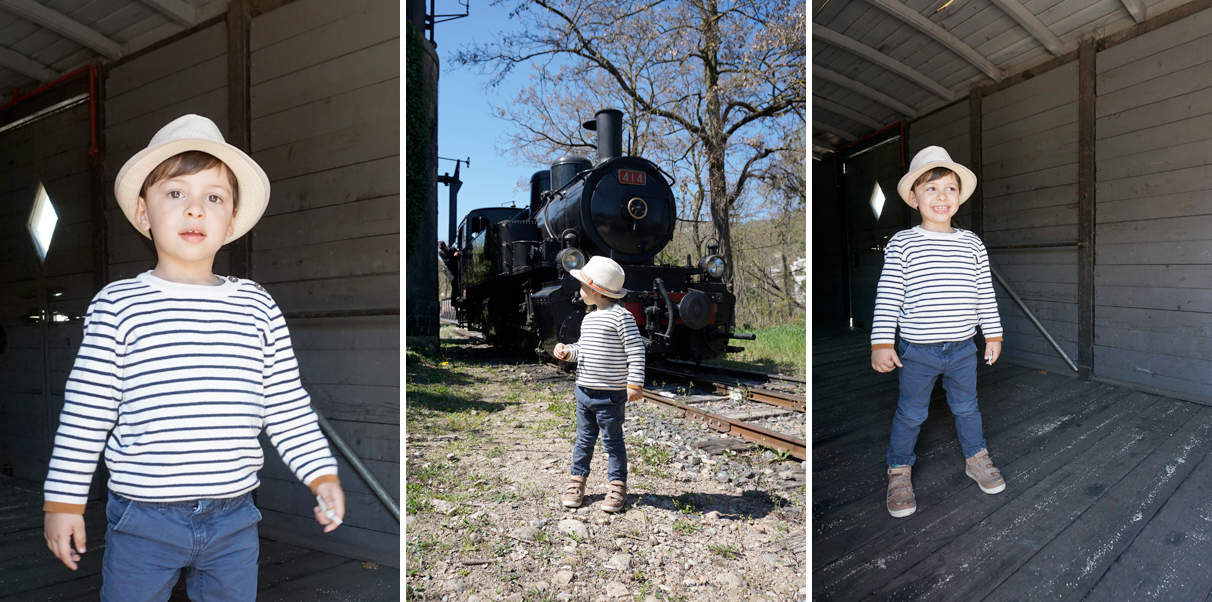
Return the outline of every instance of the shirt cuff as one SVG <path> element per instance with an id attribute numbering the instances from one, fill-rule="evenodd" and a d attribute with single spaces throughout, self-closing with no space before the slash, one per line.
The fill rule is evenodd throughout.
<path id="1" fill-rule="evenodd" d="M 872 350 L 885 349 L 894 349 L 894 343 L 876 343 L 871 345 Z"/>
<path id="2" fill-rule="evenodd" d="M 46 501 L 43 507 L 44 512 L 53 513 L 62 513 L 83 515 L 86 507 L 85 505 Z"/>
<path id="3" fill-rule="evenodd" d="M 339 486 L 340 482 L 338 476 L 335 474 L 326 474 L 317 477 L 311 481 L 308 485 L 313 495 L 314 494 L 318 494 L 318 487 L 325 483 L 331 482 Z"/>
<path id="4" fill-rule="evenodd" d="M 993 336 L 991 337 L 986 337 L 985 340 L 986 343 L 993 342 L 1002 342 L 1004 337 L 1000 336 Z"/>

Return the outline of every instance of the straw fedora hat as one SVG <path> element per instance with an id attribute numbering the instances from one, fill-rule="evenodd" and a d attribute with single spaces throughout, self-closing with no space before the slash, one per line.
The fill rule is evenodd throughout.
<path id="1" fill-rule="evenodd" d="M 617 299 L 624 297 L 627 293 L 623 286 L 625 276 L 622 268 L 613 260 L 605 256 L 598 255 L 591 258 L 582 269 L 573 269 L 569 271 L 572 276 L 590 288 L 610 298 Z"/>
<path id="2" fill-rule="evenodd" d="M 915 203 L 910 203 L 909 194 L 914 182 L 923 174 L 934 168 L 943 167 L 951 170 L 957 174 L 960 181 L 960 191 L 959 204 L 964 203 L 976 189 L 977 179 L 974 173 L 968 168 L 952 160 L 946 150 L 938 146 L 928 146 L 917 153 L 913 158 L 910 164 L 909 171 L 900 180 L 897 187 L 898 193 L 904 201 L 912 206 L 916 207 Z"/>
<path id="3" fill-rule="evenodd" d="M 216 125 L 208 118 L 188 113 L 170 122 L 157 132 L 146 147 L 127 160 L 118 173 L 114 187 L 116 200 L 131 224 L 145 236 L 150 238 L 149 233 L 140 229 L 135 223 L 135 210 L 141 187 L 149 174 L 163 161 L 175 155 L 189 151 L 202 151 L 222 161 L 233 172 L 238 184 L 238 207 L 232 225 L 232 234 L 224 241 L 224 245 L 245 234 L 255 225 L 266 209 L 270 192 L 270 185 L 267 175 L 256 162 L 240 149 L 227 143 Z"/>

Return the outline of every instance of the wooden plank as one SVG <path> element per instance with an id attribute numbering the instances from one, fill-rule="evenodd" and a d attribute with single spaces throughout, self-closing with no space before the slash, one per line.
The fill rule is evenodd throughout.
<path id="1" fill-rule="evenodd" d="M 1139 459 L 1128 459 L 1132 471 L 1118 480 L 1114 475 L 1087 486 L 1085 493 L 1097 499 L 1067 527 L 1039 550 L 1016 572 L 1000 584 L 997 599 L 1050 597 L 1059 592 L 1089 592 L 1149 522 L 1212 447 L 1209 437 L 1212 426 L 1208 419 L 1212 410 L 1180 404 L 1173 411 L 1184 418 L 1184 426 L 1152 449 L 1147 447 L 1138 451 Z M 1141 439 L 1140 444 L 1147 444 L 1150 439 Z M 1125 445 L 1135 445 L 1130 439 Z"/>
<path id="2" fill-rule="evenodd" d="M 349 240 L 361 237 L 394 234 L 398 234 L 400 230 L 400 200 L 398 194 L 292 213 L 282 213 L 263 217 L 256 227 L 256 248 L 258 252 L 281 248 Z"/>
<path id="3" fill-rule="evenodd" d="M 272 283 L 281 281 L 343 276 L 399 273 L 399 234 L 394 234 L 298 247 L 254 252 L 253 261 L 254 271 L 262 283 Z"/>
<path id="4" fill-rule="evenodd" d="M 1092 39 L 1086 38 L 1080 43 L 1079 50 L 1078 94 L 1079 116 L 1078 149 L 1078 226 L 1076 234 L 1078 241 L 1078 354 L 1077 361 L 1080 379 L 1089 380 L 1094 363 L 1093 347 L 1094 343 L 1095 269 L 1096 191 L 1095 156 L 1096 54 Z"/>
<path id="5" fill-rule="evenodd" d="M 334 595 L 356 596 L 356 599 L 371 602 L 393 602 L 401 600 L 399 571 L 390 567 L 353 561 L 348 561 L 327 569 L 300 573 L 296 578 L 279 581 L 276 585 L 259 589 L 257 599 L 266 602 L 297 602 L 301 600 L 317 600 L 330 599 Z"/>
<path id="6" fill-rule="evenodd" d="M 1204 165 L 1204 160 L 1212 151 L 1212 141 L 1204 137 L 1198 137 L 1190 142 L 1180 143 L 1191 135 L 1175 133 L 1171 140 L 1167 140 L 1163 135 L 1169 132 L 1177 132 L 1183 124 L 1161 127 L 1141 135 L 1139 154 L 1134 157 L 1120 155 L 1124 147 L 1120 146 L 1115 151 L 1118 156 L 1100 161 L 1099 170 L 1106 170 L 1121 177 L 1126 177 L 1156 175 L 1185 168 Z M 1191 128 L 1197 124 L 1184 124 Z"/>
<path id="7" fill-rule="evenodd" d="M 106 119 L 110 127 L 121 127 L 126 122 L 146 114 L 167 104 L 178 104 L 203 95 L 225 86 L 228 74 L 227 65 L 228 59 L 226 55 L 219 55 L 201 63 L 182 67 L 173 75 L 151 82 L 126 94 L 110 96 L 106 102 Z"/>
<path id="8" fill-rule="evenodd" d="M 399 196 L 400 166 L 398 155 L 364 162 L 338 166 L 320 171 L 289 178 L 279 178 L 275 175 L 272 180 L 273 197 L 265 216 L 325 207 L 378 198 Z"/>
<path id="9" fill-rule="evenodd" d="M 281 77 L 260 84 L 254 88 L 251 109 L 253 118 L 269 115 L 312 102 L 321 101 L 338 93 L 362 88 L 386 81 L 399 81 L 399 63 L 400 50 L 398 37 L 343 55 L 338 55 L 328 60 L 292 73 L 289 77 Z"/>
<path id="10" fill-rule="evenodd" d="M 234 0 L 228 4 L 226 19 L 227 41 L 224 83 L 228 91 L 227 111 L 228 127 L 224 134 L 227 142 L 246 152 L 251 152 L 251 132 L 249 76 L 250 66 L 249 43 L 251 20 L 251 2 L 247 0 Z M 240 277 L 251 277 L 251 250 L 255 233 L 248 233 L 229 244 L 228 273 Z"/>
<path id="11" fill-rule="evenodd" d="M 378 274 L 318 279 L 274 282 L 272 289 L 276 301 L 285 312 L 340 310 L 399 307 L 399 273 Z"/>
<path id="12" fill-rule="evenodd" d="M 1030 115 L 1015 121 L 992 123 L 988 121 L 987 116 L 983 118 L 984 148 L 986 153 L 991 153 L 995 150 L 1002 152 L 1014 152 L 1020 139 L 1044 134 L 1077 122 L 1077 108 L 1075 102 L 1051 108 L 1036 115 Z"/>
<path id="13" fill-rule="evenodd" d="M 1212 290 L 1195 288 L 1103 286 L 1099 286 L 1100 306 L 1169 310 L 1204 313 L 1212 312 Z M 1148 272 L 1154 266 L 1133 266 Z"/>
<path id="14" fill-rule="evenodd" d="M 993 523 L 1004 523 L 1008 514 L 1033 507 L 1022 500 L 1034 501 L 1065 473 L 1069 459 L 1103 451 L 1099 444 L 1133 434 L 1127 426 L 1143 422 L 1150 404 L 1123 403 L 1127 396 L 1101 384 L 1081 383 L 1087 389 L 1100 391 L 1099 395 L 1086 395 L 1078 405 L 1061 409 L 1058 403 L 1030 427 L 1007 432 L 1017 453 L 992 452 L 1007 481 L 1007 491 L 994 497 L 981 494 L 966 477 L 951 478 L 956 469 L 928 471 L 924 463 L 914 473 L 919 509 L 913 518 L 902 522 L 888 517 L 882 503 L 882 488 L 874 488 L 868 502 L 872 516 L 867 520 L 859 520 L 858 515 L 814 520 L 814 580 L 818 593 L 830 598 L 850 599 L 874 594 L 884 586 L 892 586 L 941 563 L 940 553 L 966 542 L 979 545 L 1012 536 L 1021 542 L 1022 535 L 992 530 Z M 986 561 L 1001 560 L 1017 546 L 1003 545 L 988 551 Z M 979 560 L 964 558 L 949 565 L 956 571 L 978 566 Z M 822 538 L 819 529 L 823 527 L 838 532 L 827 540 Z M 1058 431 L 1073 433 L 1064 439 L 1055 435 Z M 918 591 L 918 597 L 926 597 L 925 586 Z M 957 560 L 954 552 L 946 560 Z M 957 495 L 962 486 L 966 495 Z"/>
<path id="15" fill-rule="evenodd" d="M 1101 52 L 1100 56 L 1108 56 L 1113 64 L 1098 71 L 1098 85 L 1101 90 L 1112 93 L 1155 79 L 1159 74 L 1158 66 L 1164 66 L 1165 72 L 1173 72 L 1189 68 L 1212 60 L 1212 54 L 1208 50 L 1207 38 L 1212 20 L 1205 15 L 1197 15 L 1173 28 L 1173 32 L 1182 36 L 1173 38 L 1159 33 L 1137 41 L 1142 42 L 1132 49 L 1136 54 L 1116 52 L 1124 48 Z M 1203 31 L 1198 32 L 1191 28 L 1196 22 L 1202 22 L 1206 25 Z"/>
<path id="16" fill-rule="evenodd" d="M 277 44 L 298 36 L 304 37 L 311 32 L 331 25 L 347 17 L 350 12 L 362 13 L 373 10 L 390 10 L 390 7 L 376 7 L 376 0 L 351 0 L 338 6 L 321 0 L 307 0 L 295 2 L 290 2 L 274 10 L 258 15 L 253 21 L 252 50 L 260 50 L 270 45 Z M 385 19 L 391 17 L 381 15 Z"/>
<path id="17" fill-rule="evenodd" d="M 174 42 L 158 51 L 144 55 L 134 60 L 122 62 L 109 69 L 106 75 L 106 90 L 110 97 L 122 95 L 147 84 L 178 73 L 186 60 L 197 64 L 221 55 L 226 51 L 226 28 L 219 23 L 180 40 Z"/>
<path id="18" fill-rule="evenodd" d="M 1098 251 L 1100 264 L 1141 265 L 1188 264 L 1212 264 L 1212 249 L 1205 240 L 1193 240 L 1195 241 L 1158 242 L 1147 245 L 1139 243 L 1101 243 Z"/>
<path id="19" fill-rule="evenodd" d="M 1112 114 L 1098 116 L 1097 136 L 1100 145 L 1106 140 L 1110 140 L 1127 133 L 1150 130 L 1160 125 L 1206 117 L 1208 110 L 1206 99 L 1208 93 L 1206 89 L 1201 89 L 1143 106 L 1128 109 Z"/>
<path id="20" fill-rule="evenodd" d="M 1212 70 L 1207 63 L 1201 63 L 1187 68 L 1162 74 L 1154 78 L 1099 98 L 1100 115 L 1108 115 L 1172 98 L 1194 91 L 1205 89 L 1212 85 Z"/>
<path id="21" fill-rule="evenodd" d="M 1076 454 L 1058 445 L 1047 446 L 1056 453 L 1052 459 L 1034 462 L 1036 466 L 1047 466 L 1052 472 L 1014 497 L 1006 495 L 1004 500 L 985 500 L 986 504 L 999 506 L 978 523 L 965 522 L 967 526 L 923 560 L 872 592 L 877 596 L 902 595 L 912 591 L 941 594 L 953 599 L 974 599 L 986 596 L 1006 577 L 1025 564 L 1035 553 L 1035 546 L 1015 545 L 1022 541 L 1050 541 L 1058 536 L 1089 508 L 1108 483 L 1114 483 L 1128 474 L 1141 458 L 1160 446 L 1171 445 L 1176 435 L 1189 421 L 1189 415 L 1181 411 L 1184 403 L 1160 399 L 1152 411 L 1113 419 L 1119 425 L 1093 449 L 1086 447 Z"/>
<path id="22" fill-rule="evenodd" d="M 1206 524 L 1212 520 L 1212 499 L 1206 494 L 1212 487 L 1212 461 L 1206 456 L 1193 458 L 1194 468 L 1160 510 L 1151 518 L 1126 551 L 1120 554 L 1089 593 L 1091 599 L 1121 598 L 1126 599 L 1167 599 L 1174 600 L 1203 598 L 1212 588 L 1212 572 L 1207 571 L 1207 560 L 1212 552 L 1212 539 L 1207 536 Z"/>
<path id="23" fill-rule="evenodd" d="M 1078 160 L 1077 123 L 1072 123 L 1044 134 L 1049 140 L 1051 144 L 1045 144 L 1037 136 L 1030 136 L 1014 141 L 1013 152 L 996 152 L 996 159 L 986 161 L 985 170 L 986 178 L 990 180 L 1019 177 L 1046 167 L 1071 164 Z"/>
<path id="24" fill-rule="evenodd" d="M 221 131 L 226 131 L 226 113 L 227 91 L 225 86 L 210 91 L 202 95 L 189 98 L 177 103 L 162 106 L 123 123 L 121 127 L 115 127 L 107 114 L 106 119 L 107 127 L 105 131 L 106 147 L 105 152 L 108 157 L 124 157 L 122 161 L 107 162 L 107 166 L 112 172 L 107 173 L 107 183 L 111 181 L 125 160 L 146 146 L 155 132 L 173 119 L 185 113 L 194 113 L 206 116 L 216 123 Z M 105 105 L 107 112 L 114 107 L 114 102 L 107 100 Z"/>
<path id="25" fill-rule="evenodd" d="M 1027 174 L 1021 174 L 1014 178 L 1003 180 L 993 180 L 986 182 L 986 198 L 991 199 L 998 196 L 1027 192 L 1039 189 L 1066 184 L 1075 184 L 1077 180 L 1077 162 L 1068 164 L 1044 167 Z"/>
<path id="26" fill-rule="evenodd" d="M 300 2 L 296 10 L 288 7 L 270 14 L 273 18 L 261 17 L 254 19 L 252 33 L 252 61 L 251 81 L 254 86 L 330 59 L 388 40 L 399 38 L 399 5 L 395 3 L 373 2 L 351 3 L 342 10 L 337 18 L 318 21 L 305 18 L 298 21 L 287 20 L 287 15 L 293 13 L 301 15 L 313 11 L 321 2 Z M 267 34 L 279 40 L 269 45 L 261 41 Z M 274 33 L 273 30 L 290 31 L 296 35 Z M 306 30 L 311 24 L 318 26 Z"/>
<path id="27" fill-rule="evenodd" d="M 1179 192 L 1171 194 L 1152 195 L 1148 204 L 1139 202 L 1139 198 L 1114 201 L 1109 201 L 1104 198 L 1106 193 L 1112 186 L 1104 186 L 1099 189 L 1104 193 L 1100 198 L 1098 213 L 1100 225 L 1118 222 L 1147 219 L 1158 219 L 1202 215 L 1208 215 L 1212 208 L 1207 205 L 1207 190 Z"/>
<path id="28" fill-rule="evenodd" d="M 1158 177 L 1154 174 L 1124 178 L 1117 177 L 1113 174 L 1103 174 L 1099 179 L 1098 197 L 1101 203 L 1123 200 L 1136 200 L 1143 198 L 1197 191 L 1209 190 L 1208 179 L 1212 174 L 1212 165 L 1202 165 L 1197 167 L 1193 167 L 1166 172 L 1166 177 Z"/>
<path id="29" fill-rule="evenodd" d="M 400 89 L 398 77 L 348 91 L 336 91 L 322 99 L 279 112 L 255 118 L 252 142 L 252 150 L 259 153 L 275 147 L 292 144 L 318 136 L 335 134 L 370 125 L 382 128 L 389 123 L 399 124 Z M 380 132 L 379 137 L 387 133 Z"/>
<path id="30" fill-rule="evenodd" d="M 1154 390 L 1180 393 L 1189 396 L 1194 395 L 1207 400 L 1209 384 L 1207 375 L 1211 373 L 1212 361 L 1194 358 L 1179 358 L 1110 347 L 1096 346 L 1095 351 L 1099 358 L 1099 366 L 1096 375 L 1128 383 L 1135 383 Z"/>
<path id="31" fill-rule="evenodd" d="M 267 509 L 262 509 L 264 519 L 261 525 L 262 537 L 276 540 L 289 544 L 357 560 L 367 560 L 393 567 L 399 567 L 399 535 L 355 527 L 344 526 L 324 536 L 314 535 L 321 529 L 309 512 L 306 518 Z"/>
<path id="32" fill-rule="evenodd" d="M 1198 337 L 1212 337 L 1212 323 L 1201 313 L 1116 307 L 1101 305 L 1098 309 L 1098 319 L 1106 324 L 1103 328 L 1113 328 L 1131 325 L 1143 331 L 1154 332 L 1182 332 Z"/>
<path id="33" fill-rule="evenodd" d="M 1160 356 L 1172 356 L 1176 358 L 1191 358 L 1212 361 L 1212 336 L 1198 336 L 1192 333 L 1175 331 L 1169 332 L 1158 332 L 1134 329 L 1130 326 L 1117 328 L 1106 327 L 1105 331 L 1101 328 L 1095 342 L 1101 346 L 1134 351 Z M 1105 324 L 1100 320 L 1098 324 L 1101 327 Z"/>
<path id="34" fill-rule="evenodd" d="M 258 150 L 253 154 L 264 170 L 275 178 L 288 178 L 359 163 L 390 157 L 399 159 L 399 126 L 398 117 L 393 117 L 389 122 L 371 123 L 361 123 L 348 129 L 295 140 L 288 144 Z M 385 111 L 389 108 L 389 103 L 382 106 Z M 260 124 L 254 123 L 254 131 Z"/>

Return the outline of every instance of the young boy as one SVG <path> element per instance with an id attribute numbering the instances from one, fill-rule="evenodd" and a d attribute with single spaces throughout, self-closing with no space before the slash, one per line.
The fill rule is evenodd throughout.
<path id="1" fill-rule="evenodd" d="M 582 270 L 574 269 L 569 273 L 581 282 L 580 295 L 585 304 L 597 307 L 583 319 L 578 342 L 571 345 L 557 344 L 553 351 L 555 358 L 578 362 L 575 395 L 577 402 L 577 434 L 574 446 L 570 480 L 561 498 L 564 507 L 578 507 L 582 504 L 586 481 L 599 431 L 609 458 L 608 469 L 609 489 L 601 509 L 613 513 L 622 510 L 626 497 L 627 461 L 622 429 L 626 402 L 641 400 L 645 366 L 645 349 L 633 316 L 617 300 L 625 296 L 623 268 L 606 256 L 593 256 Z"/>
<path id="2" fill-rule="evenodd" d="M 256 598 L 259 512 L 250 499 L 264 461 L 257 435 L 264 429 L 286 464 L 322 500 L 329 512 L 314 508 L 315 518 L 329 533 L 341 523 L 345 504 L 334 461 L 303 389 L 284 317 L 269 294 L 252 281 L 212 274 L 214 258 L 221 246 L 245 234 L 263 214 L 269 198 L 269 180 L 258 164 L 236 147 L 226 144 L 213 121 L 188 114 L 167 124 L 120 169 L 114 194 L 130 223 L 154 244 L 158 260 L 153 270 L 107 285 L 93 298 L 85 322 L 83 340 L 65 388 L 65 401 L 44 488 L 45 536 L 49 550 L 73 571 L 86 548 L 83 514 L 98 457 L 103 449 L 109 471 L 106 543 L 102 564 L 102 601 L 167 600 L 182 568 L 192 599 L 252 600 Z"/>
<path id="3" fill-rule="evenodd" d="M 871 339 L 873 368 L 880 373 L 902 368 L 899 379 L 900 392 L 887 453 L 888 475 L 887 509 L 893 517 L 906 517 L 917 510 L 910 476 L 920 424 L 926 419 L 935 380 L 941 375 L 966 461 L 966 473 L 988 495 L 1003 491 L 1006 484 L 987 453 L 976 395 L 977 350 L 973 339 L 978 323 L 986 341 L 985 362 L 991 366 L 1000 356 L 1002 333 L 985 246 L 974 233 L 952 227 L 951 219 L 972 193 L 977 183 L 973 171 L 953 161 L 942 147 L 932 146 L 922 150 L 912 159 L 909 172 L 899 181 L 898 192 L 903 200 L 921 213 L 922 225 L 896 233 L 885 248 L 885 262 L 877 289 Z M 893 349 L 899 325 L 901 339 L 899 351 Z"/>

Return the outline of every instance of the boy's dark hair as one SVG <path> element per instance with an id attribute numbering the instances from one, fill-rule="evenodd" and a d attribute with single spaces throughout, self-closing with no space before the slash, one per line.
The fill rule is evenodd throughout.
<path id="1" fill-rule="evenodd" d="M 191 175 L 215 167 L 221 167 L 226 174 L 233 193 L 233 211 L 238 207 L 239 193 L 238 182 L 234 173 L 228 166 L 219 159 L 207 153 L 200 151 L 187 151 L 173 156 L 163 161 L 150 172 L 144 181 L 139 192 L 140 197 L 146 198 L 147 188 L 159 181 L 185 175 Z"/>
<path id="2" fill-rule="evenodd" d="M 946 167 L 935 167 L 919 176 L 911 186 L 910 190 L 916 189 L 919 185 L 942 178 L 948 175 L 954 176 L 957 183 L 957 187 L 962 194 L 962 181 L 956 172 Z"/>

